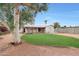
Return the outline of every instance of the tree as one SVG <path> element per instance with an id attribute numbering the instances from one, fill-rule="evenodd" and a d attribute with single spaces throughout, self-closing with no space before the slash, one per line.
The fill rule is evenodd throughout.
<path id="1" fill-rule="evenodd" d="M 64 29 L 65 28 L 68 26 L 64 25 Z"/>
<path id="2" fill-rule="evenodd" d="M 14 22 L 13 17 L 13 12 L 14 4 L 2 3 L 0 5 L 0 12 L 1 10 L 0 15 L 1 16 L 0 19 L 3 23 L 4 21 L 8 27 L 10 31 L 13 31 L 14 25 L 13 26 Z"/>
<path id="3" fill-rule="evenodd" d="M 39 3 L 40 4 L 36 3 L 36 4 L 33 3 L 32 5 L 31 3 L 16 3 L 16 4 L 10 4 L 11 8 L 14 14 L 12 16 L 13 17 L 14 21 L 12 20 L 13 27 L 11 26 L 13 28 L 13 35 L 14 35 L 14 39 L 13 39 L 14 40 L 13 43 L 20 43 L 21 41 L 20 37 L 19 37 L 19 28 L 20 27 L 19 24 L 21 23 L 22 24 L 23 21 L 22 19 L 25 19 L 25 17 L 20 17 L 21 16 L 21 12 L 25 10 L 24 14 L 26 12 L 26 14 L 29 14 L 27 15 L 28 16 L 30 15 L 31 17 L 29 17 L 30 20 L 32 20 L 37 15 L 38 12 L 47 11 L 47 4 L 44 3 Z M 5 5 L 7 5 L 7 4 L 0 4 L 1 9 L 3 9 L 4 10 L 4 8 L 6 9 L 8 9 L 7 7 L 5 7 Z M 10 14 L 8 14 L 8 16 L 9 18 L 12 18 L 10 17 Z M 4 8 L 1 7 L 4 6 Z M 26 11 L 27 8 L 28 10 Z M 8 20 L 11 21 L 10 19 Z M 28 13 L 28 11 L 30 12 Z M 10 22 L 8 22 L 10 24 Z M 27 18 L 28 19 L 28 17 Z M 20 20 L 21 19 L 21 21 Z M 9 4 L 8 4 L 9 5 Z M 11 10 L 10 10 L 11 11 Z"/>
<path id="4" fill-rule="evenodd" d="M 60 24 L 57 22 L 54 23 L 54 28 L 60 28 Z"/>
<path id="5" fill-rule="evenodd" d="M 46 23 L 44 24 L 47 24 L 47 20 L 43 21 Z"/>

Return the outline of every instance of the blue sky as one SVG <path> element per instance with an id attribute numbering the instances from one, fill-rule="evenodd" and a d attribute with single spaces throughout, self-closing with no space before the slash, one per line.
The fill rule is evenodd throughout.
<path id="1" fill-rule="evenodd" d="M 46 12 L 38 13 L 35 19 L 35 23 L 36 25 L 39 24 L 44 24 L 44 20 L 48 20 L 48 25 L 53 24 L 55 22 L 59 22 L 61 26 L 68 25 L 66 26 L 71 26 L 69 25 L 74 26 L 76 25 L 77 27 L 79 24 L 79 4 L 75 3 L 70 4 L 72 3 L 68 4 L 69 3 L 51 3 L 49 4 L 48 5 L 48 11 Z"/>

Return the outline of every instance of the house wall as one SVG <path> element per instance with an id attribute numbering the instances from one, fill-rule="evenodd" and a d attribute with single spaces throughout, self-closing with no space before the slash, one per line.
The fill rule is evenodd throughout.
<path id="1" fill-rule="evenodd" d="M 33 27 L 26 27 L 25 29 L 25 33 L 44 33 L 45 32 L 45 28 L 41 28 Z M 39 30 L 40 28 L 40 32 Z"/>
<path id="2" fill-rule="evenodd" d="M 25 28 L 25 33 L 32 33 L 33 29 L 32 31 L 32 28 Z"/>
<path id="3" fill-rule="evenodd" d="M 54 33 L 54 29 L 53 26 L 48 26 L 44 27 L 25 27 L 25 33 L 46 33 L 53 34 Z"/>
<path id="4" fill-rule="evenodd" d="M 45 30 L 45 33 L 53 34 L 54 33 L 54 29 L 53 26 L 47 26 Z"/>

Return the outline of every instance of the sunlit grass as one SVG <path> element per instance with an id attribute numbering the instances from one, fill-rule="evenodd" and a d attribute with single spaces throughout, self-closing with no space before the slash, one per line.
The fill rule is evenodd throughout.
<path id="1" fill-rule="evenodd" d="M 79 47 L 79 39 L 71 37 L 64 36 L 60 35 L 50 34 L 26 34 L 22 36 L 22 39 L 27 42 L 35 45 L 39 45 L 52 46 L 62 46 L 71 47 L 69 46 L 74 47 Z"/>

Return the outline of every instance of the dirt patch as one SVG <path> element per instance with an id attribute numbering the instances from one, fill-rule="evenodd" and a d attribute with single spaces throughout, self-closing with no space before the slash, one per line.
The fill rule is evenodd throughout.
<path id="1" fill-rule="evenodd" d="M 79 38 L 79 34 L 74 34 L 62 33 L 56 33 L 54 34 L 60 35 L 69 36 L 70 37 Z"/>
<path id="2" fill-rule="evenodd" d="M 7 44 L 4 46 L 0 47 L 0 53 L 4 52 L 6 50 L 12 46 L 11 44 Z"/>
<path id="3" fill-rule="evenodd" d="M 22 44 L 15 46 L 11 46 L 4 50 L 2 50 L 4 51 L 0 53 L 0 55 L 5 56 L 79 56 L 79 48 L 69 47 L 70 48 L 66 47 L 62 48 L 63 47 L 59 47 L 45 46 L 38 46 L 30 44 L 23 42 Z M 13 35 L 9 34 L 4 36 L 3 35 L 4 39 L 0 42 L 0 47 L 2 47 L 11 42 L 12 36 Z"/>
<path id="4" fill-rule="evenodd" d="M 1 40 L 4 38 L 0 37 L 0 41 Z"/>
<path id="5" fill-rule="evenodd" d="M 68 55 L 73 56 L 77 55 L 78 57 L 79 53 L 79 48 L 66 48 L 56 47 L 42 46 L 37 46 L 25 43 L 22 44 L 18 46 L 13 46 L 2 53 L 2 55 L 15 56 L 68 56 L 66 55 L 70 56 Z"/>

